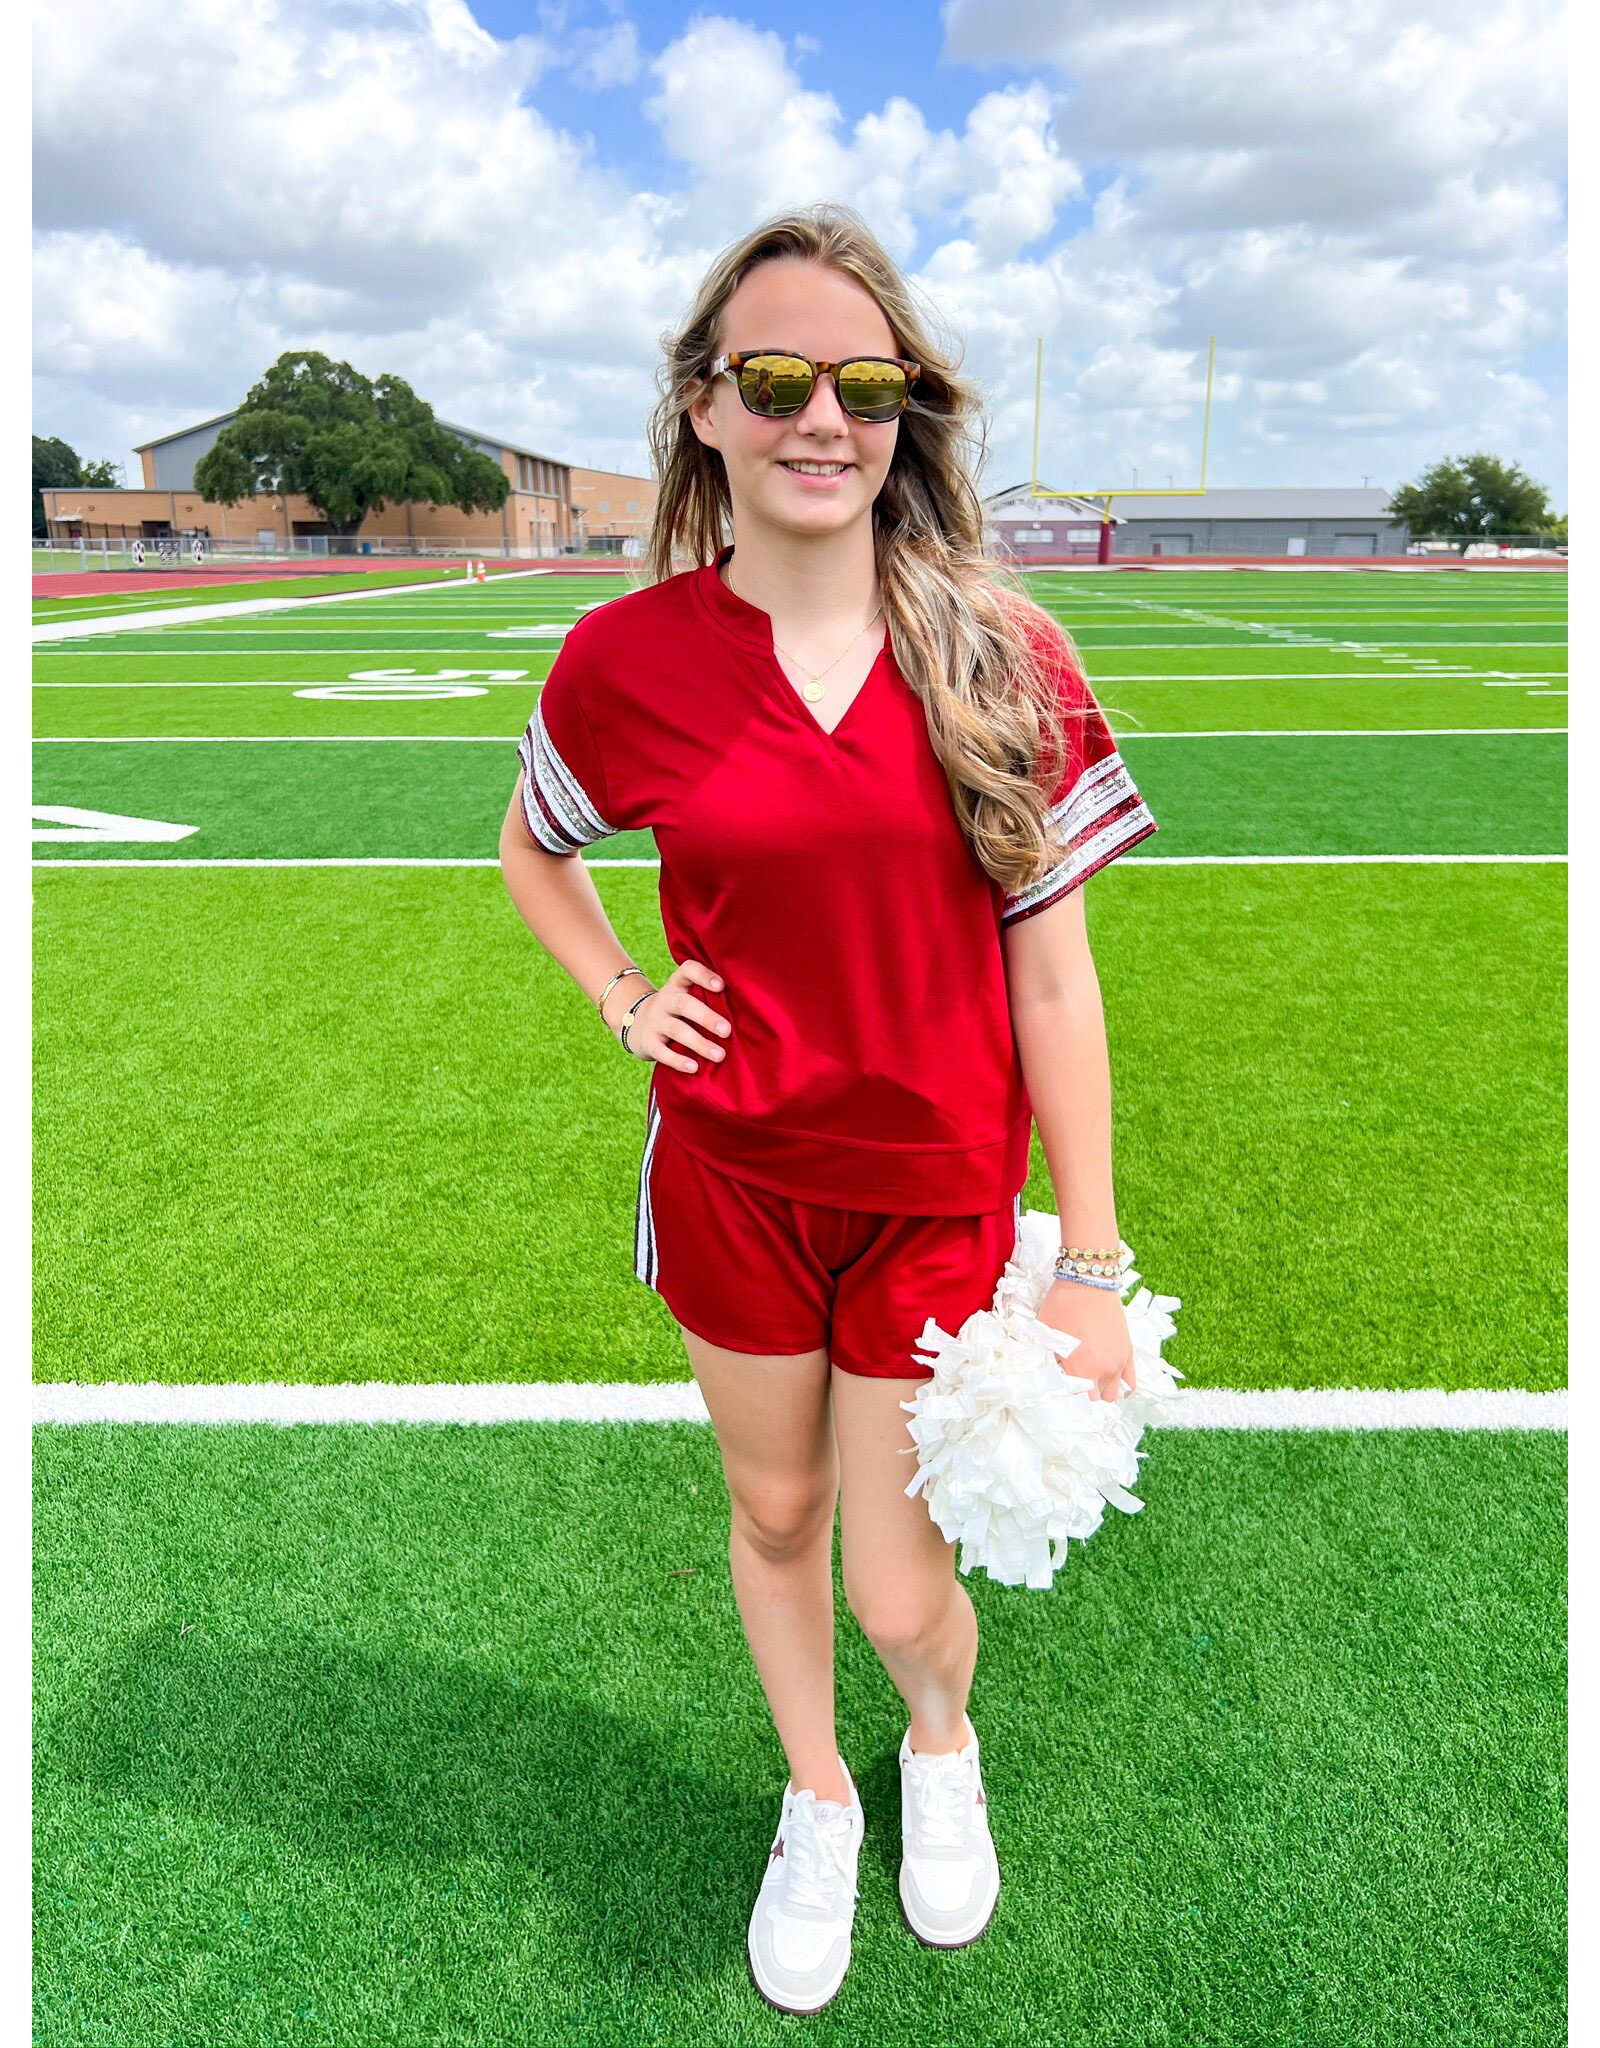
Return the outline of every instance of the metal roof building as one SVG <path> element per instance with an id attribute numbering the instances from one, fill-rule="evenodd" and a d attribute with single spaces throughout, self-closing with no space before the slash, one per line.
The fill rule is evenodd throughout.
<path id="1" fill-rule="evenodd" d="M 196 465 L 214 445 L 223 429 L 240 416 L 236 409 L 137 446 L 146 488 L 192 492 Z M 570 470 L 571 465 L 497 436 L 490 436 L 437 417 L 437 423 L 505 467 L 517 488 L 533 488 L 532 464 L 543 464 L 550 474 L 539 481 L 555 483 L 559 474 Z M 504 463 L 506 455 L 517 459 L 513 467 Z"/>
<path id="2" fill-rule="evenodd" d="M 1219 489 L 1165 496 L 1142 496 L 1132 490 L 1111 500 L 1114 558 L 1204 554 L 1266 557 L 1404 555 L 1410 530 L 1388 519 L 1389 492 L 1383 488 L 1293 488 Z M 1102 514 L 1099 500 L 1043 495 L 1035 484 L 1023 482 L 985 500 L 986 534 L 996 553 L 1021 562 L 1096 558 Z"/>
<path id="3" fill-rule="evenodd" d="M 1309 488 L 1211 489 L 1193 497 L 1142 500 L 1133 494 L 1118 501 L 1124 515 L 1115 536 L 1114 555 L 1236 554 L 1258 556 L 1328 556 L 1405 555 L 1410 529 L 1389 521 L 1387 488 Z"/>

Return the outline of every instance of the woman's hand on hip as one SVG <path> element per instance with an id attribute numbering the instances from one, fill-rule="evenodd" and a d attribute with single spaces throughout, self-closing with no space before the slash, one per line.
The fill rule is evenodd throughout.
<path id="1" fill-rule="evenodd" d="M 685 1072 L 697 1072 L 701 1062 L 674 1049 L 678 1046 L 690 1047 L 720 1065 L 726 1049 L 714 1041 L 731 1035 L 731 1023 L 692 991 L 697 985 L 717 992 L 723 988 L 722 979 L 698 961 L 688 960 L 678 964 L 665 982 L 638 1004 L 629 1033 L 629 1049 L 637 1055 Z M 712 1036 L 708 1037 L 696 1026 L 703 1026 Z"/>
<path id="2" fill-rule="evenodd" d="M 1091 1398 L 1113 1401 L 1137 1387 L 1131 1334 L 1122 1300 L 1116 1292 L 1058 1279 L 1048 1287 L 1037 1316 L 1048 1327 L 1079 1339 L 1078 1347 L 1061 1363 L 1064 1373 L 1092 1381 L 1094 1388 Z"/>

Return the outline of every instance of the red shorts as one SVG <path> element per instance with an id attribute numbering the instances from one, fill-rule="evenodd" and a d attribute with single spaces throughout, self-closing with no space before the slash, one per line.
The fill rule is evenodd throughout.
<path id="1" fill-rule="evenodd" d="M 997 1212 L 968 1216 L 885 1215 L 797 1200 L 723 1174 L 671 1136 L 651 1095 L 638 1187 L 635 1247 L 635 1276 L 662 1296 L 680 1325 L 718 1347 L 754 1354 L 791 1355 L 824 1348 L 840 1370 L 862 1376 L 926 1379 L 933 1373 L 912 1357 L 929 1315 L 953 1334 L 973 1311 L 991 1308 L 997 1284 L 1016 1244 L 1022 1192 Z"/>

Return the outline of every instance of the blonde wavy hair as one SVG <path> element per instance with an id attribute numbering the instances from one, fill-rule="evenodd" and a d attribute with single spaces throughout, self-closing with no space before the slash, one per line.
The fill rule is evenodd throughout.
<path id="1" fill-rule="evenodd" d="M 834 269 L 870 292 L 886 316 L 898 352 L 922 365 L 900 424 L 895 456 L 872 509 L 877 575 L 893 656 L 919 701 L 962 828 L 983 868 L 1009 893 L 1023 889 L 1049 871 L 1063 852 L 1049 828 L 1049 794 L 1065 760 L 1067 739 L 1054 671 L 1064 657 L 1081 669 L 1071 638 L 984 549 L 982 505 L 972 480 L 982 464 L 987 429 L 977 383 L 958 374 L 959 356 L 936 340 L 905 279 L 860 216 L 841 204 L 825 202 L 773 216 L 724 250 L 708 270 L 681 325 L 665 335 L 648 435 L 658 491 L 640 586 L 710 563 L 732 538 L 730 493 L 721 454 L 700 441 L 686 415 L 722 345 L 721 316 L 735 289 L 759 263 L 798 257 Z"/>

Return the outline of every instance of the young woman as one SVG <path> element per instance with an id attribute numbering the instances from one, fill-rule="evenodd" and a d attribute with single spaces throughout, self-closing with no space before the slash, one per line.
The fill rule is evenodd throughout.
<path id="1" fill-rule="evenodd" d="M 757 1989 L 781 2009 L 814 2012 L 833 1998 L 847 1970 L 864 1816 L 835 1734 L 832 1537 L 838 1506 L 847 1601 L 903 1699 L 901 1904 L 925 1944 L 959 1948 L 988 1927 L 1000 1887 L 968 1701 L 978 1649 L 975 1609 L 911 1476 L 904 1400 L 930 1375 L 910 1357 L 929 1315 L 951 1330 L 988 1305 L 1015 1240 L 1036 1120 L 1068 1248 L 1115 1254 L 1109 1058 L 1079 885 L 1154 828 L 1061 630 L 986 561 L 969 439 L 978 393 L 934 342 L 901 275 L 855 213 L 827 204 L 770 220 L 717 260 L 669 349 L 651 435 L 659 483 L 646 586 L 589 611 L 568 634 L 518 749 L 523 765 L 500 838 L 503 873 L 519 913 L 632 1055 L 651 1064 L 636 1215 L 635 1271 L 672 1309 L 715 1430 L 730 1501 L 732 1588 L 790 1773 L 746 1944 Z M 614 832 L 653 831 L 672 972 L 657 989 L 626 956 L 578 850 Z M 1062 1276 L 1045 1297 L 1043 1319 L 1082 1341 L 1071 1362 L 1109 1400 L 1134 1382 L 1121 1290 Z"/>

